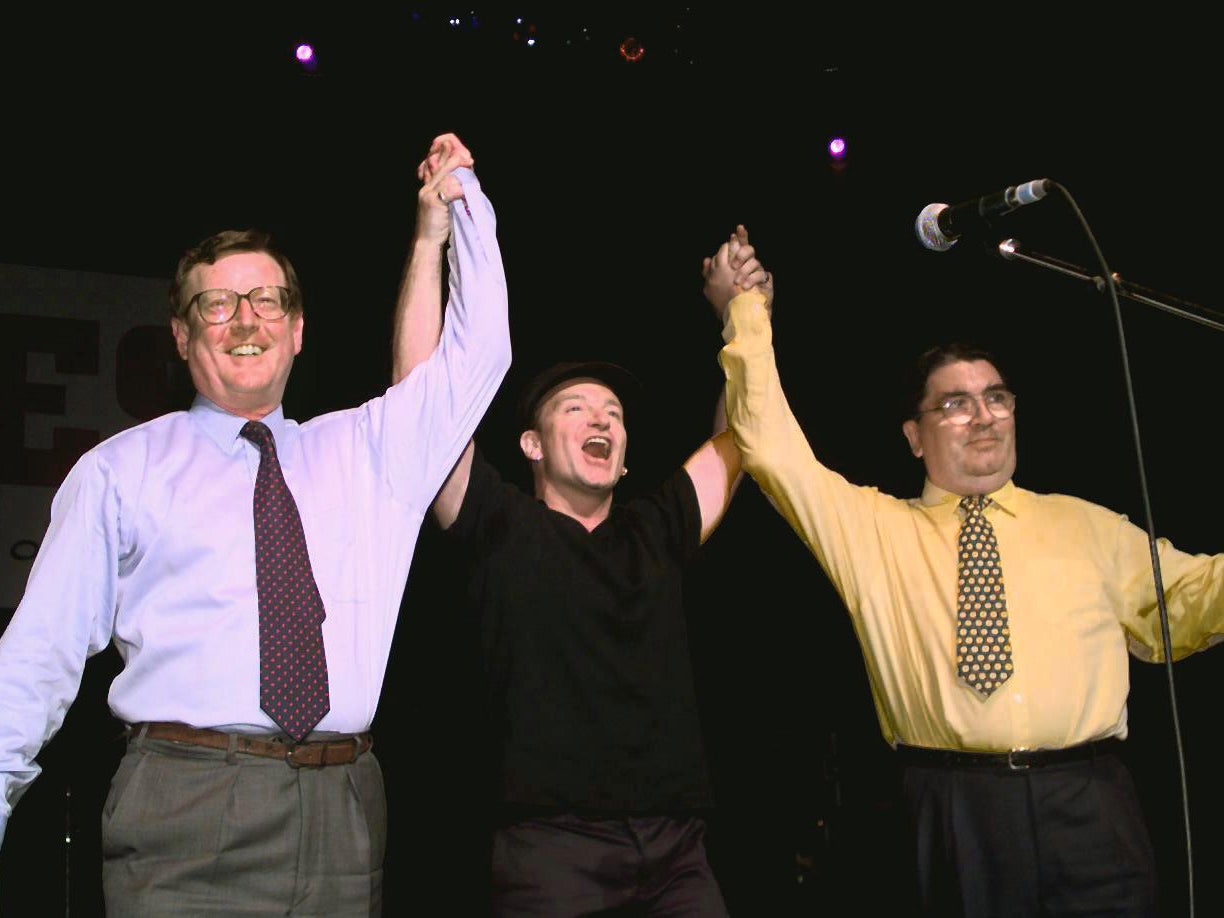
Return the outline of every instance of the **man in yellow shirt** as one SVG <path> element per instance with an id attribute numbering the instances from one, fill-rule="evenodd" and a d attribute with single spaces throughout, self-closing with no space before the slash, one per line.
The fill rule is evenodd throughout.
<path id="1" fill-rule="evenodd" d="M 781 390 L 763 294 L 751 290 L 733 299 L 722 317 L 728 419 L 748 471 L 816 557 L 846 605 L 861 645 L 883 736 L 902 756 L 906 803 L 915 829 L 919 887 L 924 910 L 930 915 L 1156 914 L 1153 853 L 1128 771 L 1113 751 L 1127 733 L 1128 651 L 1147 661 L 1163 658 L 1147 535 L 1120 515 L 1071 496 L 1030 493 L 1011 482 L 1016 462 L 1015 399 L 991 356 L 959 344 L 925 353 L 917 365 L 914 405 L 902 428 L 911 450 L 926 466 L 922 497 L 904 501 L 851 483 L 817 461 Z M 1161 539 L 1159 551 L 1175 659 L 1212 645 L 1224 630 L 1224 556 L 1186 555 Z"/>

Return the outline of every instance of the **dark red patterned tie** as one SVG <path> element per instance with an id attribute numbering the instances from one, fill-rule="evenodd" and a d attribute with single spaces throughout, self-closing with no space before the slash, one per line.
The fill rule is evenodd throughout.
<path id="1" fill-rule="evenodd" d="M 281 470 L 272 433 L 265 424 L 249 420 L 240 433 L 259 448 L 261 456 L 254 493 L 254 521 L 260 645 L 260 706 L 293 739 L 300 742 L 330 709 L 327 669 L 321 626 L 326 614 L 313 576 L 299 513 Z"/>

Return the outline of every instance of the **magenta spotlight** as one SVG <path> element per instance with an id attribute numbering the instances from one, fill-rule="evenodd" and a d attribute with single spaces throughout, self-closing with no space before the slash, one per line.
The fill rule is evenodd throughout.
<path id="1" fill-rule="evenodd" d="M 310 43 L 302 42 L 295 47 L 295 57 L 303 69 L 309 73 L 314 73 L 318 65 L 318 61 L 314 47 Z"/>
<path id="2" fill-rule="evenodd" d="M 828 144 L 829 155 L 835 160 L 842 160 L 846 154 L 847 145 L 845 139 L 841 137 L 834 137 Z"/>

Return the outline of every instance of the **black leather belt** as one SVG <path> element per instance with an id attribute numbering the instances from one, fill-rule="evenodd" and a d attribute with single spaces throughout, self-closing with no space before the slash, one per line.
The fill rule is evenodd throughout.
<path id="1" fill-rule="evenodd" d="M 1010 770 L 1022 770 L 1079 761 L 1087 761 L 1098 757 L 1118 753 L 1122 744 L 1120 740 L 1110 738 L 1057 749 L 1017 750 L 1006 752 L 972 752 L 902 745 L 898 744 L 896 751 L 902 764 L 929 767 L 958 768 L 980 768 Z"/>

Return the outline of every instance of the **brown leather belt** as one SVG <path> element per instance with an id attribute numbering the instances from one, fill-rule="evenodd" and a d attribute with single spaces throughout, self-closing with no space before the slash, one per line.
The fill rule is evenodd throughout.
<path id="1" fill-rule="evenodd" d="M 145 724 L 141 723 L 130 725 L 130 735 L 137 736 L 141 734 L 148 739 L 161 740 L 283 760 L 293 767 L 311 766 L 318 767 L 351 763 L 372 747 L 372 737 L 368 732 L 344 737 L 296 744 L 276 738 L 267 738 L 195 728 L 179 723 L 160 722 Z"/>

